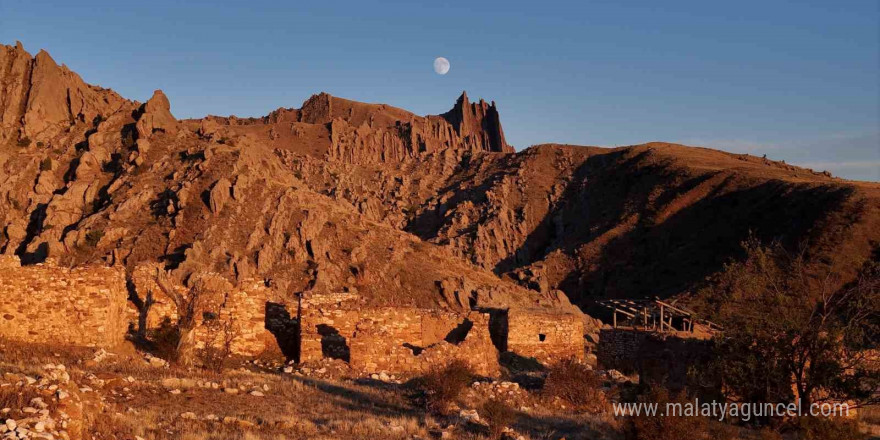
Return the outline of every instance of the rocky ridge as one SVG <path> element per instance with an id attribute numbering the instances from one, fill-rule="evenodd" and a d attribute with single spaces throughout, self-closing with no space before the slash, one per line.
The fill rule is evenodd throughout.
<path id="1" fill-rule="evenodd" d="M 738 244 L 750 234 L 808 248 L 810 257 L 841 269 L 843 283 L 867 260 L 880 256 L 880 189 L 877 184 L 849 182 L 763 158 L 661 143 L 611 149 L 551 144 L 516 152 L 506 143 L 496 105 L 462 95 L 448 113 L 424 117 L 384 104 L 365 104 L 321 93 L 311 97 L 298 109 L 279 109 L 261 118 L 216 117 L 176 120 L 169 99 L 159 90 L 144 104 L 128 100 L 107 89 L 89 85 L 43 51 L 34 58 L 18 44 L 0 50 L 0 252 L 19 255 L 26 264 L 53 257 L 68 265 L 99 261 L 133 268 L 142 263 L 160 262 L 182 279 L 197 271 L 215 271 L 234 281 L 260 277 L 280 295 L 309 290 L 357 292 L 369 304 L 464 308 L 474 305 L 544 304 L 567 307 L 567 296 L 583 305 L 600 296 L 674 296 L 692 291 L 739 252 Z"/>

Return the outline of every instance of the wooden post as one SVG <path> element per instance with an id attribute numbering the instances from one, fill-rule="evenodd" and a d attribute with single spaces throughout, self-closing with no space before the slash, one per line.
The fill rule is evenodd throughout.
<path id="1" fill-rule="evenodd" d="M 661 332 L 664 331 L 665 322 L 664 313 L 664 305 L 661 304 L 660 309 L 660 330 Z"/>
<path id="2" fill-rule="evenodd" d="M 617 310 L 615 307 L 613 314 L 613 328 L 617 328 Z"/>
<path id="3" fill-rule="evenodd" d="M 647 330 L 647 325 L 648 327 L 647 320 L 647 312 L 645 307 L 644 306 L 642 311 L 643 315 L 643 325 L 645 330 Z"/>

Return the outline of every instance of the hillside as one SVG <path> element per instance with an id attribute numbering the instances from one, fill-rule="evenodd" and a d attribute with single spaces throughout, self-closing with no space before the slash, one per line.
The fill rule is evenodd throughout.
<path id="1" fill-rule="evenodd" d="M 98 261 L 132 268 L 141 262 L 159 261 L 181 278 L 196 271 L 213 270 L 232 280 L 260 277 L 281 296 L 307 290 L 358 292 L 371 303 L 452 308 L 516 304 L 567 305 L 566 296 L 582 306 L 599 297 L 673 296 L 692 291 L 740 252 L 739 244 L 751 233 L 764 240 L 779 239 L 789 246 L 807 246 L 809 258 L 835 266 L 845 279 L 880 251 L 880 184 L 850 182 L 762 158 L 659 142 L 614 149 L 545 144 L 516 152 L 505 140 L 496 104 L 461 96 L 449 112 L 423 117 L 388 105 L 359 103 L 322 93 L 312 96 L 299 108 L 278 109 L 261 118 L 217 117 L 177 121 L 168 98 L 159 90 L 144 105 L 87 83 L 42 51 L 34 58 L 19 45 L 0 48 L 0 253 L 19 255 L 26 264 L 53 258 L 68 266 Z"/>

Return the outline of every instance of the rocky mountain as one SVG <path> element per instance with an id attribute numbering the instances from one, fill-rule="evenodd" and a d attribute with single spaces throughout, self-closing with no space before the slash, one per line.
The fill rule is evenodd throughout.
<path id="1" fill-rule="evenodd" d="M 514 304 L 566 306 L 568 298 L 583 305 L 598 297 L 676 296 L 692 291 L 740 252 L 739 243 L 752 234 L 764 240 L 779 239 L 851 278 L 864 261 L 880 256 L 880 185 L 847 181 L 762 158 L 659 142 L 615 149 L 544 144 L 516 152 L 506 143 L 496 105 L 461 96 L 449 112 L 423 117 L 389 105 L 360 103 L 319 93 L 297 108 L 280 108 L 261 118 L 217 117 L 177 121 L 168 98 L 159 90 L 144 104 L 122 98 L 113 91 L 90 85 L 42 51 L 34 58 L 18 44 L 0 50 L 0 253 L 19 255 L 26 264 L 53 258 L 67 265 L 102 262 L 130 267 L 158 260 L 182 279 L 195 271 L 212 270 L 233 280 L 262 279 L 282 296 L 305 290 L 355 291 L 372 303 L 452 308 Z"/>

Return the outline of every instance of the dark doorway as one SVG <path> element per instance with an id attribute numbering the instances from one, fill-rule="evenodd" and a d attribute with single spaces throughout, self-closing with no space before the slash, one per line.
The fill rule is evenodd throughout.
<path id="1" fill-rule="evenodd" d="M 265 312 L 265 328 L 274 336 L 283 355 L 289 359 L 300 362 L 300 326 L 297 318 L 292 318 L 284 305 L 279 303 L 267 302 Z"/>

